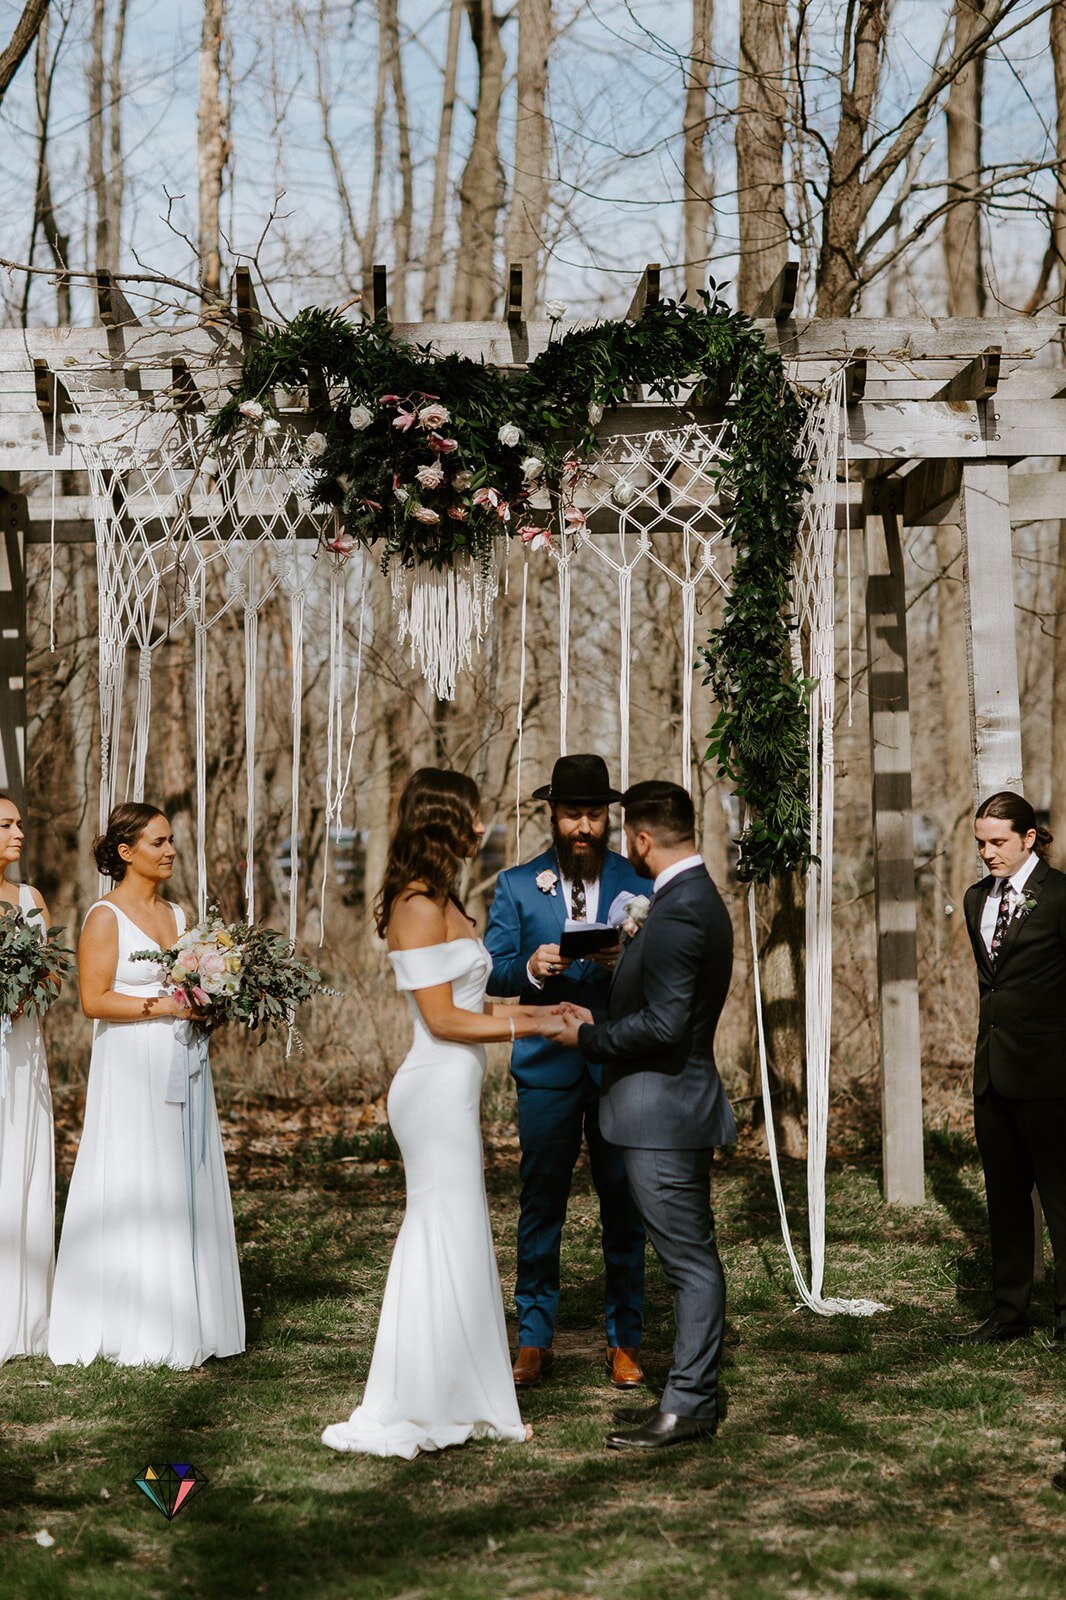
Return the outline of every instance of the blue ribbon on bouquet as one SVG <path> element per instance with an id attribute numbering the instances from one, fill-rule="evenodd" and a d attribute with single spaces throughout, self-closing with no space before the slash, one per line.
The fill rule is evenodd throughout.
<path id="1" fill-rule="evenodd" d="M 190 1217 L 195 1237 L 195 1171 L 205 1166 L 210 1087 L 208 1069 L 208 1032 L 203 1026 L 192 1021 L 178 1020 L 174 1027 L 174 1049 L 164 1096 L 166 1103 L 182 1105 L 185 1145 L 188 1167 L 187 1176 Z"/>

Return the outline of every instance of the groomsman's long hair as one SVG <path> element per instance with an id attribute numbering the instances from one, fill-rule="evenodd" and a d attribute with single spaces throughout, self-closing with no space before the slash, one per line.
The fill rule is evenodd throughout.
<path id="1" fill-rule="evenodd" d="M 418 880 L 428 887 L 412 891 L 445 904 L 450 900 L 463 909 L 454 891 L 455 881 L 476 840 L 473 825 L 481 804 L 477 785 L 467 775 L 450 769 L 423 768 L 413 772 L 400 797 L 396 827 L 390 841 L 384 877 L 373 907 L 376 931 L 384 939 L 394 901 Z"/>
<path id="2" fill-rule="evenodd" d="M 1046 856 L 1049 847 L 1053 841 L 1053 835 L 1038 822 L 1034 809 L 1028 801 L 1011 791 L 1003 791 L 993 795 L 981 803 L 975 814 L 975 820 L 990 819 L 1009 821 L 1015 832 L 1024 837 L 1029 831 L 1035 831 L 1036 839 L 1034 847 L 1035 853 L 1042 857 Z"/>

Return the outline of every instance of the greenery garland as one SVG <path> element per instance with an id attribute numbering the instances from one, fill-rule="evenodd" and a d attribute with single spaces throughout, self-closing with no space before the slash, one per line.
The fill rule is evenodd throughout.
<path id="1" fill-rule="evenodd" d="M 303 442 L 313 501 L 338 513 L 328 547 L 342 557 L 357 545 L 382 545 L 384 559 L 444 567 L 466 554 L 484 560 L 496 538 L 513 534 L 534 545 L 551 540 L 530 502 L 545 491 L 562 503 L 570 526 L 584 526 L 574 490 L 596 449 L 598 423 L 638 385 L 667 403 L 722 401 L 728 428 L 721 475 L 726 531 L 737 553 L 723 623 L 700 652 L 720 710 L 707 751 L 744 805 L 750 819 L 739 842 L 741 877 L 761 881 L 809 864 L 807 684 L 791 665 L 791 573 L 797 549 L 804 483 L 800 447 L 804 404 L 751 320 L 730 310 L 720 297 L 703 295 L 699 305 L 666 302 L 647 309 L 638 321 L 604 322 L 557 337 L 521 372 L 506 373 L 472 360 L 394 341 L 387 323 L 352 324 L 335 313 L 309 307 L 249 350 L 240 380 L 211 426 L 218 439 L 243 426 L 267 437 L 279 430 L 275 393 L 306 387 L 315 429 Z M 621 480 L 612 492 L 620 506 L 631 489 Z"/>

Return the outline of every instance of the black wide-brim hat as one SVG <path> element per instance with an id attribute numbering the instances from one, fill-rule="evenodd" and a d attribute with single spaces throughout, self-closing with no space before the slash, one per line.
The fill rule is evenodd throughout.
<path id="1" fill-rule="evenodd" d="M 611 786 L 607 766 L 602 757 L 596 754 L 587 753 L 562 756 L 555 763 L 550 784 L 542 786 L 533 791 L 533 798 L 560 804 L 579 804 L 606 805 L 622 799 L 622 793 Z"/>

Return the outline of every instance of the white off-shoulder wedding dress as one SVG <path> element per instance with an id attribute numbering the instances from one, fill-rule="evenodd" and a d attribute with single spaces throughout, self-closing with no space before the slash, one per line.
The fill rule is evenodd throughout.
<path id="1" fill-rule="evenodd" d="M 411 991 L 451 981 L 455 1006 L 481 1013 L 491 961 L 481 940 L 464 938 L 433 946 L 389 954 L 399 990 L 407 992 L 414 1022 L 413 1045 L 390 1085 L 387 1113 L 404 1161 L 407 1204 L 390 1266 L 364 1399 L 346 1422 L 326 1427 L 322 1441 L 334 1450 L 409 1458 L 479 1437 L 522 1442 L 525 1436 L 511 1373 L 502 1298 L 485 1191 L 480 1120 L 480 1098 L 485 1065 L 484 1048 L 439 1040 L 427 1030 Z"/>

